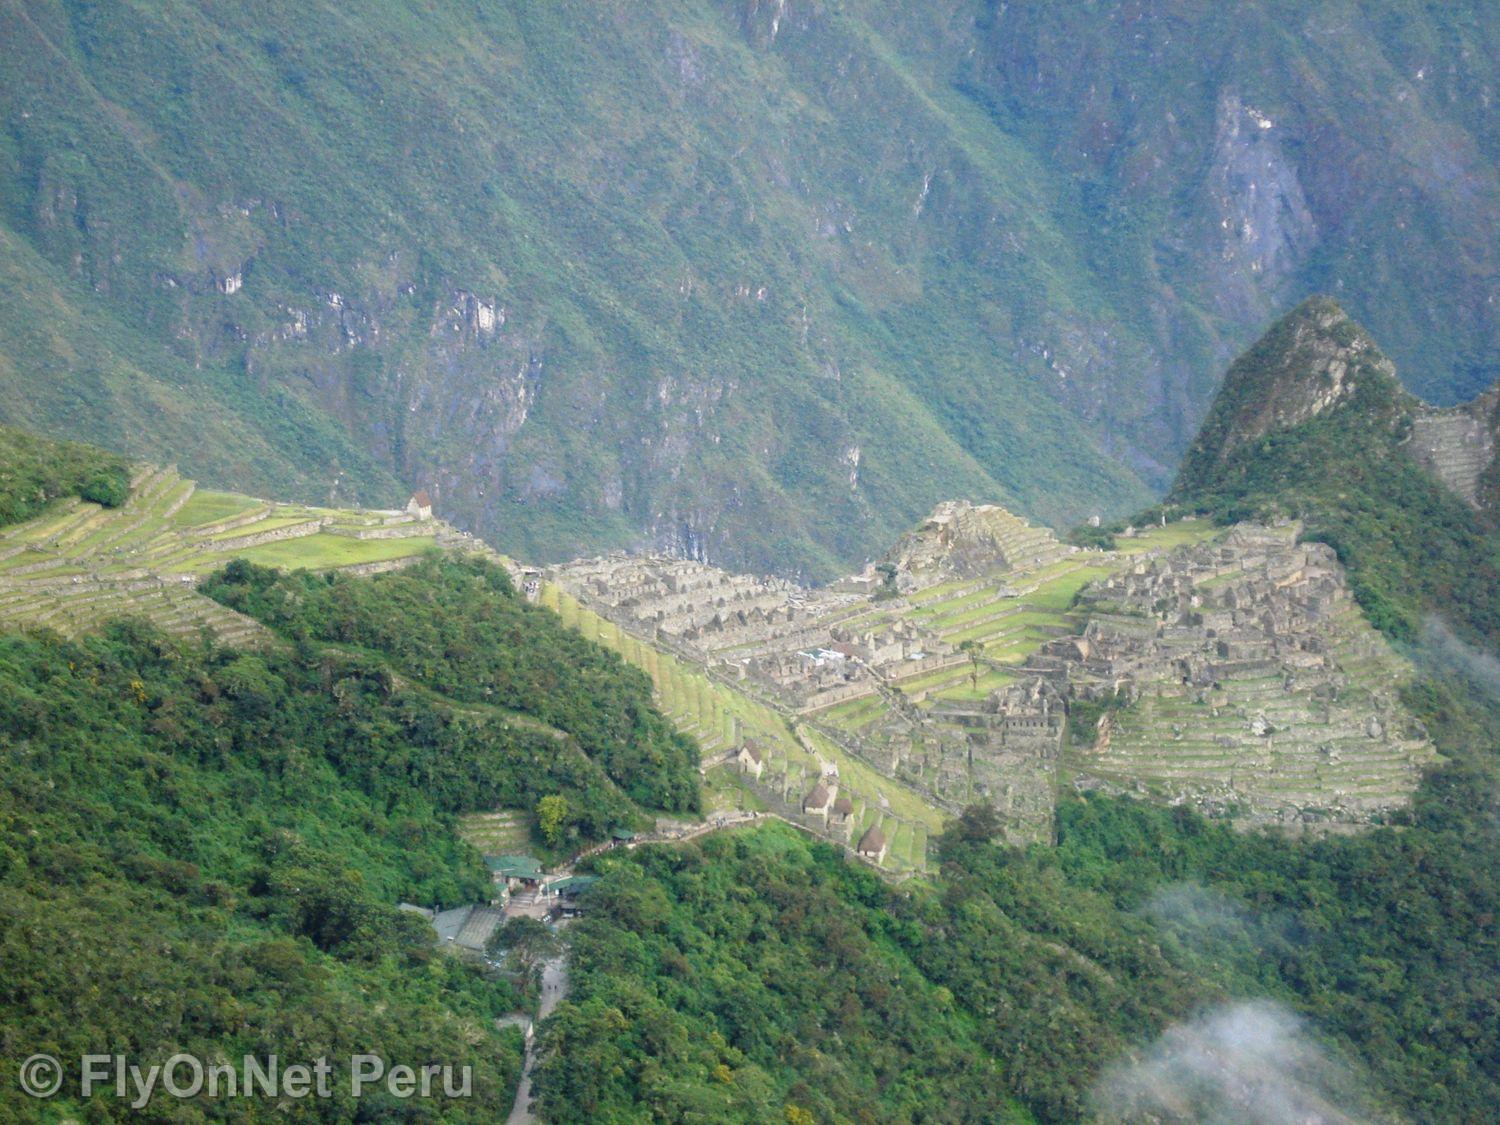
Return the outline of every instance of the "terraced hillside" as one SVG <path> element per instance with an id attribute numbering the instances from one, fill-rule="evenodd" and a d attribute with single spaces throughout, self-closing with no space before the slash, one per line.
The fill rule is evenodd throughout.
<path id="1" fill-rule="evenodd" d="M 928 870 L 927 841 L 941 830 L 946 813 L 932 798 L 884 774 L 852 754 L 839 742 L 802 722 L 778 701 L 730 682 L 707 669 L 637 636 L 584 605 L 552 581 L 539 586 L 538 601 L 559 613 L 564 621 L 649 673 L 656 688 L 658 705 L 683 730 L 700 741 L 710 811 L 745 810 L 776 814 L 852 849 L 870 827 L 879 826 L 889 845 L 878 866 L 899 876 Z M 839 793 L 849 796 L 851 808 L 843 817 L 808 815 L 802 809 L 803 798 L 826 776 L 836 776 Z M 738 757 L 745 746 L 754 747 L 762 762 L 758 774 L 744 772 Z"/>
<path id="2" fill-rule="evenodd" d="M 403 566 L 440 542 L 472 542 L 438 521 L 399 511 L 334 509 L 282 504 L 233 493 L 201 491 L 171 468 L 141 467 L 133 475 L 129 499 L 114 509 L 74 498 L 57 503 L 36 518 L 0 530 L 0 624 L 47 627 L 72 636 L 112 616 L 140 614 L 179 636 L 208 629 L 225 642 L 251 642 L 265 637 L 259 624 L 196 593 L 197 580 L 235 557 L 286 568 L 345 569 L 368 572 Z"/>
<path id="3" fill-rule="evenodd" d="M 1075 702 L 1072 746 L 1064 758 L 1084 784 L 1148 793 L 1158 798 L 1289 825 L 1358 823 L 1407 805 L 1424 769 L 1436 760 L 1425 731 L 1403 708 L 1398 693 L 1412 671 L 1368 622 L 1355 604 L 1333 550 L 1320 543 L 1298 543 L 1300 524 L 1238 525 L 1218 543 L 1182 549 L 1135 566 L 1086 591 L 1079 608 L 1089 621 L 1081 636 L 1051 647 L 1030 669 L 1062 685 Z"/>

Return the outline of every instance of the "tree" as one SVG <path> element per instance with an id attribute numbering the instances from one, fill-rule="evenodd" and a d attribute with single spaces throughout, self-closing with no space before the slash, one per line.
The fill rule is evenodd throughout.
<path id="1" fill-rule="evenodd" d="M 957 838 L 968 842 L 987 843 L 999 837 L 1004 829 L 999 813 L 992 805 L 979 803 L 967 806 L 962 812 L 958 820 L 948 828 Z"/>
<path id="2" fill-rule="evenodd" d="M 558 794 L 543 796 L 536 804 L 536 814 L 539 828 L 544 840 L 550 847 L 557 847 L 562 843 L 564 827 L 566 823 L 569 811 L 566 799 Z"/>
<path id="3" fill-rule="evenodd" d="M 976 691 L 980 668 L 983 658 L 983 645 L 975 639 L 966 639 L 959 646 L 959 651 L 966 654 L 969 658 L 971 666 L 971 688 Z"/>
<path id="4" fill-rule="evenodd" d="M 492 936 L 488 944 L 488 951 L 493 954 L 503 951 L 513 966 L 525 979 L 530 980 L 542 964 L 559 953 L 561 947 L 558 938 L 546 924 L 534 918 L 519 916 L 510 919 Z"/>

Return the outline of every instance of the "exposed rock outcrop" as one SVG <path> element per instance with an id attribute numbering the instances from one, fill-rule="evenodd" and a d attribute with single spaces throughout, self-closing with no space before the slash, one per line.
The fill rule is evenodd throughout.
<path id="1" fill-rule="evenodd" d="M 917 589 L 951 578 L 980 576 L 1042 565 L 1068 554 L 1074 549 L 1059 542 L 1050 529 L 1033 525 L 996 505 L 976 505 L 966 501 L 949 501 L 939 504 L 918 528 L 902 537 L 882 562 L 895 568 L 898 587 L 903 590 Z"/>

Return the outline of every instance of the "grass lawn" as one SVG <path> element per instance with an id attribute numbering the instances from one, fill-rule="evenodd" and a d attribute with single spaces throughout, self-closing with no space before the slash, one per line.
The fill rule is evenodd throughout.
<path id="1" fill-rule="evenodd" d="M 242 557 L 261 565 L 295 569 L 321 569 L 384 561 L 418 555 L 436 546 L 435 537 L 380 540 L 358 540 L 347 537 L 321 533 L 310 536 L 285 540 L 194 559 L 189 563 L 174 569 L 185 571 L 207 571 L 221 565 L 232 557 Z"/>
<path id="2" fill-rule="evenodd" d="M 1134 538 L 1116 537 L 1116 553 L 1132 555 L 1156 549 L 1162 549 L 1197 543 L 1212 538 L 1223 530 L 1217 527 L 1209 520 L 1193 518 L 1170 523 L 1165 527 L 1156 527 L 1144 529 Z"/>
<path id="3" fill-rule="evenodd" d="M 210 545 L 221 540 L 233 539 L 275 530 L 309 522 L 308 517 L 293 515 L 279 514 L 236 528 L 214 533 L 207 540 Z"/>
<path id="4" fill-rule="evenodd" d="M 172 518 L 172 523 L 185 528 L 196 527 L 217 522 L 262 506 L 262 502 L 244 495 L 206 490 L 198 490 Z"/>

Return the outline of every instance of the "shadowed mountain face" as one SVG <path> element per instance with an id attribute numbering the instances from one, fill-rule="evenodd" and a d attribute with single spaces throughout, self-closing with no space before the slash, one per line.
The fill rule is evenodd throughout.
<path id="1" fill-rule="evenodd" d="M 0 279 L 0 418 L 179 463 L 204 481 L 310 500 L 389 503 L 427 486 L 442 516 L 538 559 L 640 543 L 742 567 L 827 578 L 870 556 L 946 496 L 999 502 L 1047 523 L 1129 511 L 1163 489 L 1211 399 L 1218 371 L 1275 310 L 1315 287 L 1335 293 L 1390 346 L 1413 390 L 1442 403 L 1479 391 L 1494 351 L 1499 129 L 1488 114 L 1499 20 L 1458 6 L 1243 3 L 1229 16 L 1208 5 L 823 3 L 812 0 L 391 6 L 0 3 Z"/>

